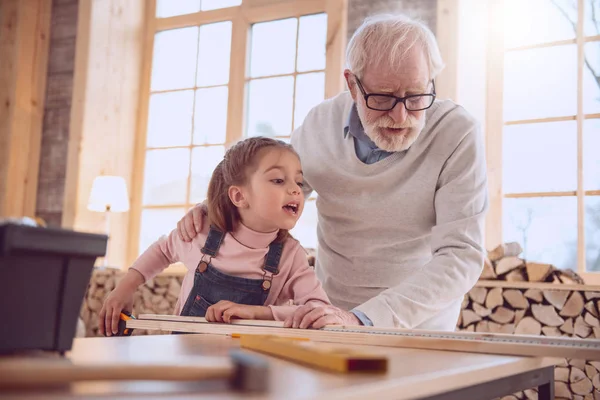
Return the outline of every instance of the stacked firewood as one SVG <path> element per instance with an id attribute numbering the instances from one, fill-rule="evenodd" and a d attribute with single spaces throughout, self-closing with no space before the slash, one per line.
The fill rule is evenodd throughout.
<path id="1" fill-rule="evenodd" d="M 600 400 L 600 362 L 587 362 L 583 360 L 565 360 L 555 367 L 555 397 L 557 400 L 561 399 L 578 400 Z M 527 389 L 527 390 L 503 397 L 501 400 L 537 400 L 538 396 L 537 389 Z"/>
<path id="2" fill-rule="evenodd" d="M 457 329 L 468 331 L 570 337 L 596 339 L 600 338 L 600 292 L 581 290 L 526 288 L 490 287 L 476 286 L 463 299 L 462 309 Z M 576 399 L 600 399 L 600 363 L 582 360 L 565 360 L 557 367 L 555 375 L 556 382 L 555 389 L 557 398 Z M 506 399 L 523 398 L 537 398 L 535 391 L 526 391 Z"/>
<path id="3" fill-rule="evenodd" d="M 148 314 L 172 314 L 180 291 L 183 276 L 176 275 L 166 275 L 156 277 L 148 281 L 137 290 L 134 296 L 134 306 L 133 315 Z M 98 336 L 98 316 L 105 298 L 114 288 L 124 274 L 120 269 L 94 269 L 80 312 L 80 316 L 85 327 L 85 336 Z M 135 335 L 165 333 L 160 331 L 133 330 Z"/>
<path id="4" fill-rule="evenodd" d="M 562 284 L 584 284 L 583 279 L 573 271 L 568 269 L 559 269 L 550 264 L 527 261 L 518 257 L 523 251 L 519 243 L 514 242 L 499 245 L 493 250 L 488 252 L 487 258 L 485 259 L 483 271 L 480 277 L 481 280 L 501 280 L 515 282 L 520 282 L 524 281 L 533 282 L 542 282 Z"/>
<path id="5" fill-rule="evenodd" d="M 543 290 L 535 288 L 521 289 L 495 287 L 489 288 L 478 286 L 472 289 L 464 298 L 462 306 L 463 310 L 459 320 L 459 329 L 473 331 L 553 336 L 573 336 L 581 338 L 595 337 L 600 339 L 600 324 L 599 320 L 600 292 L 560 290 L 547 289 Z"/>
<path id="6" fill-rule="evenodd" d="M 133 309 L 134 315 L 147 314 L 173 314 L 181 287 L 183 276 L 178 276 L 164 275 L 158 276 L 153 279 L 149 280 L 139 288 L 134 296 L 134 304 Z M 169 333 L 164 331 L 152 331 L 135 329 L 132 334 L 137 335 L 164 334 Z"/>

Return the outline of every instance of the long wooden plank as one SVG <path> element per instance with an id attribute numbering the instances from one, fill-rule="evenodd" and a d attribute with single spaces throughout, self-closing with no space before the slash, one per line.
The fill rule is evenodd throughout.
<path id="1" fill-rule="evenodd" d="M 474 338 L 486 338 L 493 340 L 513 341 L 515 340 L 530 341 L 534 340 L 540 342 L 549 341 L 555 343 L 559 342 L 568 345 L 587 344 L 593 341 L 600 345 L 600 340 L 590 339 L 583 339 L 564 337 L 553 337 L 549 338 L 535 335 L 526 335 L 484 332 L 451 332 L 424 330 L 413 330 L 409 329 L 365 326 L 327 325 L 319 331 L 350 331 L 381 334 L 398 334 L 424 336 L 440 335 L 446 337 L 451 336 L 468 340 Z M 224 325 L 220 323 L 213 323 L 209 322 L 203 317 L 194 317 L 173 315 L 141 314 L 137 319 L 144 320 L 163 321 L 186 322 L 200 323 L 215 326 Z M 281 321 L 235 319 L 228 325 L 281 328 L 286 329 Z M 301 333 L 306 330 L 300 329 Z"/>
<path id="2" fill-rule="evenodd" d="M 415 330 L 399 328 L 376 327 L 366 326 L 357 326 L 327 325 L 319 331 L 349 331 L 380 334 L 393 334 L 404 335 L 427 336 L 437 335 L 439 336 L 460 338 L 465 340 L 486 338 L 490 340 L 515 341 L 515 340 L 544 342 L 549 338 L 540 336 L 484 332 L 451 332 L 424 330 Z M 172 315 L 142 314 L 137 318 L 141 320 L 164 321 L 206 324 L 212 326 L 219 326 L 224 324 L 208 322 L 204 317 L 195 317 Z M 285 329 L 282 321 L 234 319 L 229 325 L 241 326 L 266 327 Z M 556 343 L 560 342 L 568 346 L 577 345 L 583 343 L 587 345 L 590 341 L 594 341 L 600 344 L 600 340 L 590 339 L 583 339 L 564 337 L 551 337 L 551 342 Z M 303 329 L 298 330 L 302 332 L 307 331 Z"/>
<path id="3" fill-rule="evenodd" d="M 146 314 L 142 314 L 138 316 L 138 319 L 143 320 L 151 320 L 174 321 L 185 322 L 208 323 L 208 321 L 203 317 L 184 317 L 176 315 L 168 315 Z M 239 320 L 234 319 L 231 323 L 233 325 L 261 326 L 266 326 L 283 328 L 283 323 L 279 321 L 257 320 Z"/>
<path id="4" fill-rule="evenodd" d="M 561 192 L 538 192 L 516 193 L 508 193 L 504 194 L 504 198 L 520 198 L 543 197 L 568 197 L 577 195 L 577 191 L 563 191 Z M 589 196 L 595 196 L 600 195 L 600 190 L 588 190 L 584 191 L 584 195 Z"/>
<path id="5" fill-rule="evenodd" d="M 600 291 L 600 285 L 578 285 L 558 284 L 538 282 L 514 282 L 494 280 L 481 280 L 476 283 L 476 287 L 487 287 L 489 288 L 496 287 L 518 289 L 528 289 L 553 290 L 582 291 Z"/>
<path id="6" fill-rule="evenodd" d="M 251 326 L 239 324 L 227 324 L 138 319 L 127 321 L 127 328 L 227 335 L 238 334 L 270 334 L 282 337 L 305 338 L 316 341 L 346 344 L 368 345 L 425 349 L 522 356 L 574 358 L 600 361 L 600 340 L 543 337 L 520 335 L 503 335 L 487 333 L 455 332 L 446 332 L 363 327 L 328 327 L 322 330 L 284 328 L 268 326 Z"/>

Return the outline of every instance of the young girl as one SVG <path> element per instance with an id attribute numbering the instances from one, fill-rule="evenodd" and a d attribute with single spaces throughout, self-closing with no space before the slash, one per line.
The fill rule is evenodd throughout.
<path id="1" fill-rule="evenodd" d="M 299 157 L 289 144 L 272 139 L 257 137 L 241 141 L 229 149 L 214 171 L 209 184 L 207 203 L 209 224 L 190 242 L 184 242 L 174 229 L 167 237 L 161 238 L 147 249 L 135 262 L 121 281 L 106 299 L 99 315 L 99 329 L 101 334 L 117 334 L 120 311 L 124 309 L 131 310 L 134 293 L 138 286 L 155 276 L 171 263 L 182 262 L 187 268 L 175 310 L 176 315 L 189 316 L 201 316 L 212 322 L 230 322 L 232 318 L 273 320 L 284 321 L 298 306 L 311 302 L 330 304 L 313 270 L 309 267 L 305 251 L 287 232 L 295 226 L 303 211 L 304 199 L 302 188 L 303 177 Z"/>

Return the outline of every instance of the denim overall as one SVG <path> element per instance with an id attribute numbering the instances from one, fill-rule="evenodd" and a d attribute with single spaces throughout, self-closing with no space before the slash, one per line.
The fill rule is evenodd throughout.
<path id="1" fill-rule="evenodd" d="M 200 250 L 203 254 L 195 272 L 193 287 L 182 309 L 181 316 L 191 316 L 204 317 L 208 307 L 222 300 L 227 300 L 239 304 L 263 306 L 268 296 L 273 278 L 279 271 L 279 264 L 283 247 L 283 243 L 271 243 L 265 259 L 263 279 L 249 279 L 228 275 L 218 270 L 211 265 L 211 260 L 218 252 L 225 234 L 215 227 L 211 226 L 204 247 Z"/>

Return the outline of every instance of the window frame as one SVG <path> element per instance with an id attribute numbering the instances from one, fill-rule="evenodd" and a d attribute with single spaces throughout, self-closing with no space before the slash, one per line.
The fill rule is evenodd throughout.
<path id="1" fill-rule="evenodd" d="M 583 82 L 585 63 L 584 45 L 588 43 L 600 41 L 600 35 L 586 37 L 584 30 L 585 6 L 587 5 L 585 0 L 577 0 L 578 14 L 575 38 L 504 49 L 504 20 L 497 17 L 504 15 L 504 0 L 493 0 L 488 7 L 487 82 L 486 105 L 486 152 L 490 201 L 490 206 L 486 221 L 486 246 L 489 250 L 503 242 L 502 212 L 504 198 L 534 198 L 568 196 L 577 198 L 577 273 L 584 278 L 586 284 L 595 285 L 600 284 L 600 273 L 586 271 L 585 261 L 585 196 L 600 196 L 600 190 L 584 190 L 583 169 L 583 128 L 585 120 L 600 119 L 600 113 L 583 114 Z M 577 189 L 573 191 L 516 193 L 504 193 L 502 185 L 503 168 L 502 161 L 503 126 L 562 121 L 576 121 L 577 145 Z M 520 51 L 564 45 L 575 44 L 577 48 L 577 110 L 575 115 L 508 121 L 504 121 L 503 112 L 504 58 L 506 52 Z"/>
<path id="2" fill-rule="evenodd" d="M 156 0 L 149 0 L 146 7 L 141 81 L 139 97 L 133 173 L 132 181 L 126 265 L 131 265 L 138 255 L 142 212 L 144 208 L 142 204 L 145 165 L 148 115 L 151 92 L 150 86 L 155 33 L 163 31 L 226 21 L 232 21 L 232 35 L 228 89 L 227 122 L 225 147 L 244 137 L 246 113 L 246 83 L 251 80 L 247 69 L 250 46 L 250 32 L 252 24 L 321 13 L 327 14 L 326 60 L 325 70 L 325 98 L 333 97 L 345 89 L 343 74 L 345 64 L 346 29 L 347 23 L 347 0 L 243 0 L 241 5 L 232 7 L 163 18 L 156 18 Z M 177 268 L 169 267 L 170 272 L 176 272 Z M 169 205 L 149 207 L 157 209 Z"/>

